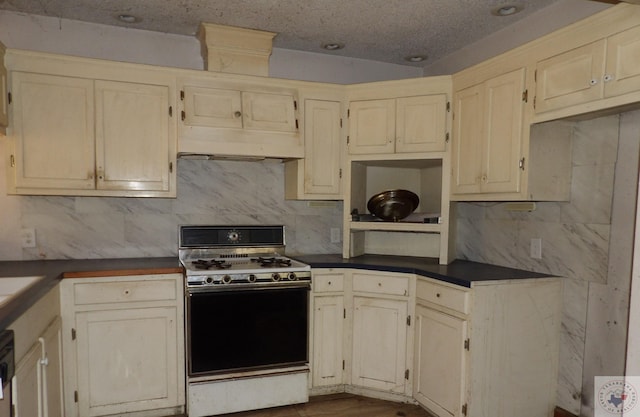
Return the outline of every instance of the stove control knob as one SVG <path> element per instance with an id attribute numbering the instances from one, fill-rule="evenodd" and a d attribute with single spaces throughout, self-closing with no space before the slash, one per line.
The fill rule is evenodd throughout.
<path id="1" fill-rule="evenodd" d="M 228 284 L 231 283 L 232 279 L 230 275 L 227 274 L 222 277 L 222 281 L 224 284 Z"/>
<path id="2" fill-rule="evenodd" d="M 294 281 L 298 279 L 297 275 L 295 273 L 291 272 L 292 273 L 289 273 L 287 277 L 289 281 Z"/>
<path id="3" fill-rule="evenodd" d="M 213 278 L 209 276 L 210 277 L 206 277 L 204 281 L 205 281 L 206 284 L 212 284 L 213 282 Z"/>
<path id="4" fill-rule="evenodd" d="M 255 274 L 250 274 L 248 277 L 248 281 L 252 283 L 256 282 L 257 278 Z"/>
<path id="5" fill-rule="evenodd" d="M 273 273 L 271 276 L 272 281 L 280 281 L 281 277 L 279 273 Z"/>

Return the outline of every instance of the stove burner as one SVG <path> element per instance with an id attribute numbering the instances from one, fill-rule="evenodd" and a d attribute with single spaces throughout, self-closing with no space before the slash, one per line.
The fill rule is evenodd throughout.
<path id="1" fill-rule="evenodd" d="M 251 260 L 260 264 L 261 267 L 291 267 L 291 260 L 286 258 L 270 257 L 267 258 L 263 257 L 256 258 L 252 258 Z"/>
<path id="2" fill-rule="evenodd" d="M 231 267 L 233 265 L 230 263 L 226 263 L 225 260 L 202 260 L 200 259 L 192 262 L 193 266 L 197 269 L 201 269 L 205 270 L 212 269 L 226 269 Z"/>

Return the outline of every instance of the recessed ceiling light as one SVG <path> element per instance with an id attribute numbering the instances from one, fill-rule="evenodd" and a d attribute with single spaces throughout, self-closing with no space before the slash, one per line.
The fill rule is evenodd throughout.
<path id="1" fill-rule="evenodd" d="M 117 18 L 118 20 L 124 23 L 130 23 L 128 24 L 140 22 L 138 21 L 142 20 L 133 15 L 127 14 L 121 14 L 117 16 Z"/>
<path id="2" fill-rule="evenodd" d="M 404 56 L 404 60 L 412 63 L 417 63 L 425 61 L 427 58 L 427 56 L 425 55 L 410 55 L 405 57 Z"/>
<path id="3" fill-rule="evenodd" d="M 330 43 L 324 43 L 320 46 L 324 49 L 329 51 L 333 51 L 343 49 L 345 45 L 342 43 L 332 42 L 328 42 Z"/>
<path id="4" fill-rule="evenodd" d="M 493 15 L 501 17 L 504 16 L 510 16 L 522 11 L 523 7 L 518 5 L 509 4 L 493 9 L 491 12 Z"/>

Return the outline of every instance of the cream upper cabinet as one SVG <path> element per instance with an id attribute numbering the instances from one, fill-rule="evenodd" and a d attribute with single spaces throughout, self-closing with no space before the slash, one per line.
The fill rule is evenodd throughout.
<path id="1" fill-rule="evenodd" d="M 5 49 L 4 45 L 0 41 L 0 134 L 4 134 L 9 121 L 8 118 L 8 110 L 7 71 L 4 62 Z"/>
<path id="2" fill-rule="evenodd" d="M 8 188 L 10 193 L 33 195 L 131 196 L 142 197 L 175 197 L 176 125 L 173 102 L 175 98 L 174 77 L 169 73 L 145 70 L 134 64 L 102 63 L 84 59 L 54 56 L 23 52 L 11 52 L 8 65 L 11 79 L 12 111 L 8 167 Z"/>
<path id="3" fill-rule="evenodd" d="M 184 340 L 182 279 L 180 274 L 66 279 L 61 284 L 63 327 L 64 341 L 65 415 L 86 417 L 133 413 L 137 416 L 160 416 L 184 413 L 185 401 Z"/>
<path id="4" fill-rule="evenodd" d="M 454 132 L 452 165 L 453 169 L 452 194 L 520 192 L 520 177 L 523 164 L 521 153 L 524 104 L 523 99 L 525 88 L 525 68 L 521 69 L 492 78 L 481 84 L 456 92 L 454 96 Z"/>
<path id="5" fill-rule="evenodd" d="M 180 90 L 181 120 L 178 130 L 178 152 L 185 154 L 204 154 L 220 156 L 245 156 L 249 157 L 300 158 L 304 156 L 304 149 L 297 118 L 297 90 L 289 83 L 260 79 L 249 77 L 205 77 L 201 75 L 197 77 L 180 77 L 178 82 Z"/>
<path id="6" fill-rule="evenodd" d="M 625 94 L 640 90 L 640 27 L 635 27 L 595 42 L 571 50 L 538 62 L 537 67 L 537 77 L 535 110 L 539 113 Z"/>
<path id="7" fill-rule="evenodd" d="M 171 174 L 173 159 L 170 153 L 173 136 L 170 132 L 168 115 L 169 89 L 165 86 L 109 81 L 95 81 L 96 105 L 96 170 L 97 178 L 96 187 L 100 190 L 125 190 L 169 192 L 172 183 Z"/>
<path id="8" fill-rule="evenodd" d="M 390 154 L 397 153 L 443 151 L 445 147 L 446 133 L 446 94 L 409 97 L 393 99 L 351 101 L 349 105 L 349 154 Z"/>
<path id="9" fill-rule="evenodd" d="M 343 149 L 341 137 L 341 103 L 338 101 L 307 99 L 304 102 L 304 127 L 305 157 L 301 160 L 287 161 L 285 168 L 285 197 L 291 199 L 340 199 L 342 191 L 342 171 Z"/>
<path id="10" fill-rule="evenodd" d="M 34 190 L 48 190 L 62 194 L 64 190 L 95 190 L 95 117 L 93 81 L 89 79 L 18 72 L 12 72 L 13 115 L 12 129 L 15 140 L 13 159 L 10 164 L 16 174 L 9 177 L 15 177 L 15 184 L 8 184 L 16 193 L 27 194 Z"/>

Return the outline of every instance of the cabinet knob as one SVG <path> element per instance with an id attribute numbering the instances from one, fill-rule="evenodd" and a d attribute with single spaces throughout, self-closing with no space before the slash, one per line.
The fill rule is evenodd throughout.
<path id="1" fill-rule="evenodd" d="M 605 74 L 603 78 L 604 83 L 605 82 L 609 82 L 613 80 L 614 79 L 613 75 L 609 74 Z"/>
<path id="2" fill-rule="evenodd" d="M 128 295 L 127 296 L 130 294 L 130 290 L 129 289 L 125 289 L 124 291 L 124 295 Z"/>
<path id="3" fill-rule="evenodd" d="M 332 284 L 331 281 L 328 281 L 328 285 L 331 285 Z"/>
<path id="4" fill-rule="evenodd" d="M 237 118 L 241 117 L 242 115 L 243 114 L 239 111 L 235 111 L 234 113 L 234 117 Z"/>
<path id="5" fill-rule="evenodd" d="M 590 85 L 592 86 L 596 86 L 594 85 L 598 84 L 598 80 L 594 78 L 595 79 L 591 79 L 590 81 Z"/>
<path id="6" fill-rule="evenodd" d="M 436 293 L 436 297 L 439 298 L 440 298 L 441 294 L 440 293 Z"/>

